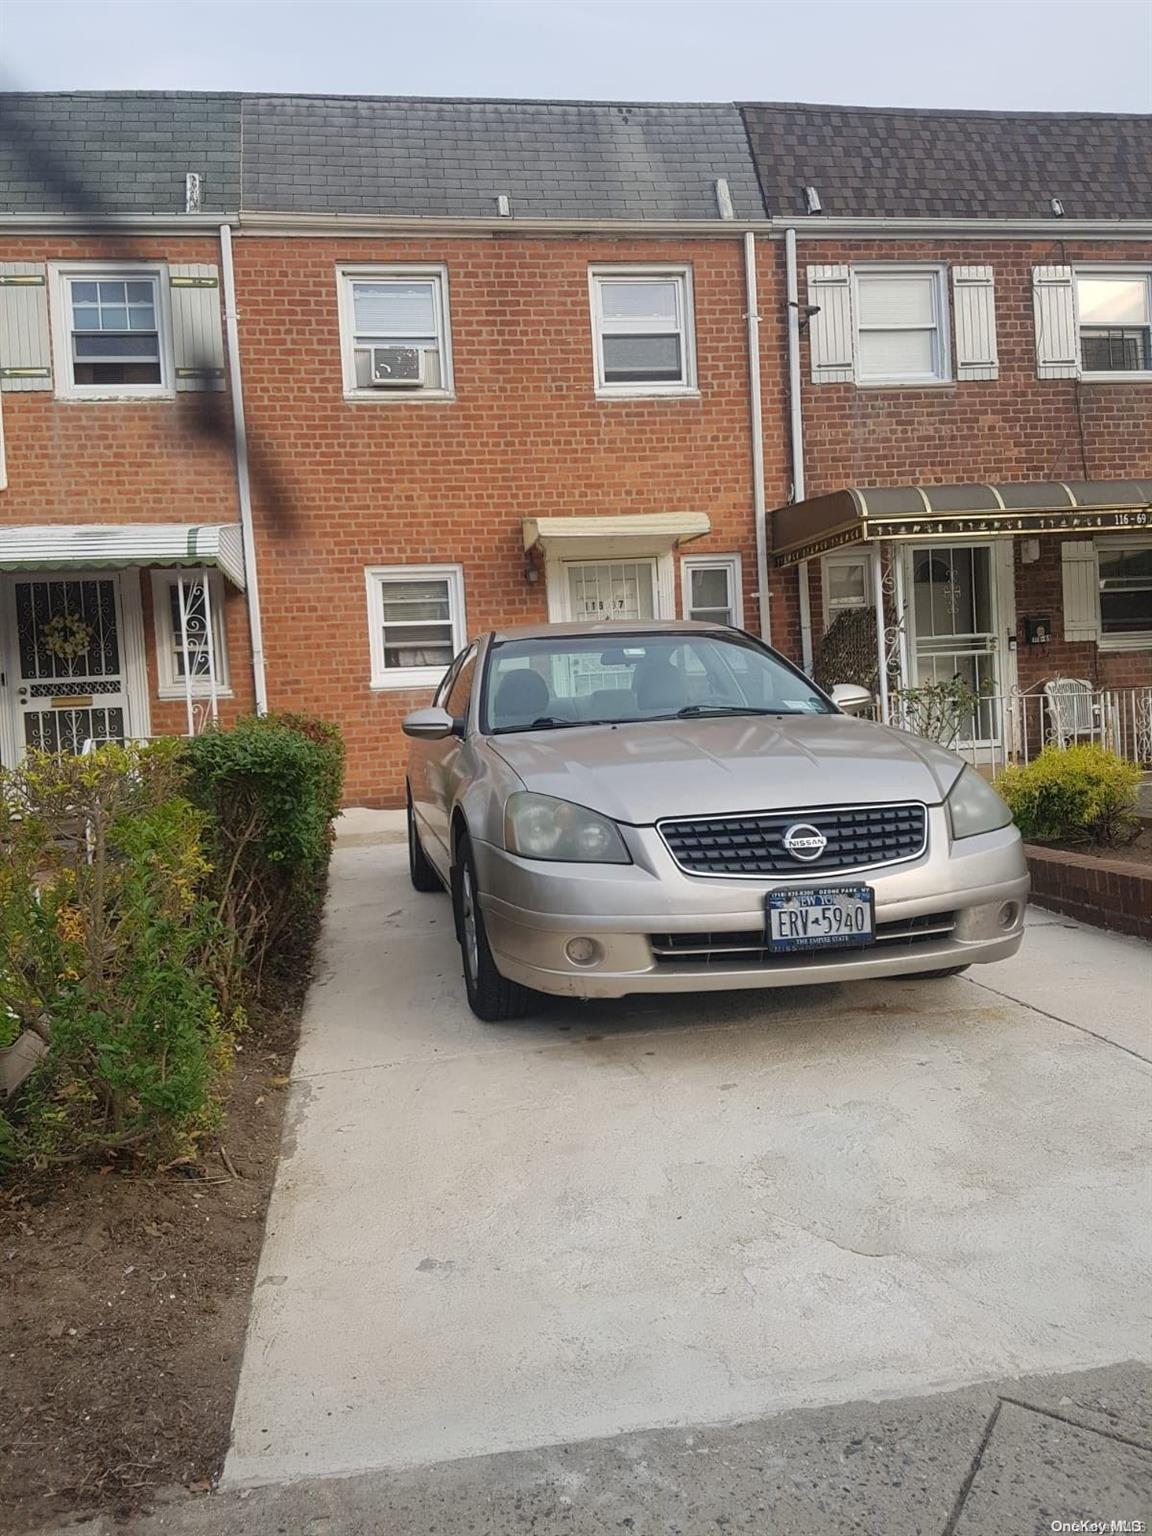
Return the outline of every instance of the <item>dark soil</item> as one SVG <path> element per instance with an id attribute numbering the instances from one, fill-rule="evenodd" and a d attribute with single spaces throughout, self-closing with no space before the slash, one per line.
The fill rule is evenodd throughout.
<path id="1" fill-rule="evenodd" d="M 1112 848 L 1090 845 L 1063 843 L 1040 845 L 1076 853 L 1101 860 L 1114 861 L 1142 866 L 1152 872 L 1152 831 L 1143 830 L 1134 840 L 1124 845 Z"/>
<path id="2" fill-rule="evenodd" d="M 307 975 L 303 963 L 291 983 L 275 988 L 235 1047 L 235 1067 L 224 1123 L 194 1164 L 147 1176 L 120 1169 L 74 1171 L 0 1193 L 0 1530 L 14 1533 L 74 1512 L 104 1510 L 126 1515 L 147 1505 L 155 1489 L 176 1484 L 206 1493 L 219 1472 L 227 1444 L 250 1299 L 275 1168 L 288 1080 Z"/>

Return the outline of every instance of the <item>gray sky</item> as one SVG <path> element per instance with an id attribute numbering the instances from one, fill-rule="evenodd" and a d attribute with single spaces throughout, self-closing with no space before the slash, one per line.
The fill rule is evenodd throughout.
<path id="1" fill-rule="evenodd" d="M 0 58 L 8 89 L 238 89 L 288 92 L 703 100 L 789 100 L 904 106 L 1116 111 L 1152 111 L 1152 0 L 786 0 L 323 0 L 0 0 Z"/>

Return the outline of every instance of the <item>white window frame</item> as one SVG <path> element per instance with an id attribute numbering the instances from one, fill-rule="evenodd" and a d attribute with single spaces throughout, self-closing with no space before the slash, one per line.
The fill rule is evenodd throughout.
<path id="1" fill-rule="evenodd" d="M 588 271 L 595 391 L 597 398 L 608 399 L 647 397 L 671 397 L 690 398 L 698 396 L 694 326 L 694 298 L 691 266 L 684 264 L 592 264 Z M 602 341 L 605 322 L 602 311 L 601 286 L 603 280 L 643 282 L 653 280 L 675 280 L 678 286 L 678 331 L 681 346 L 682 378 L 680 382 L 605 382 Z M 640 331 L 660 335 L 672 334 L 666 327 L 620 322 L 630 332 Z"/>
<path id="2" fill-rule="evenodd" d="M 699 570 L 722 569 L 727 575 L 732 627 L 744 629 L 743 600 L 742 559 L 738 553 L 708 556 L 702 555 L 681 557 L 681 598 L 683 619 L 690 619 L 692 610 L 692 572 Z"/>
<path id="3" fill-rule="evenodd" d="M 857 549 L 823 556 L 821 564 L 821 583 L 824 626 L 825 632 L 839 613 L 873 607 L 873 601 L 871 568 L 872 558 L 870 551 Z M 834 603 L 831 596 L 829 574 L 830 570 L 837 565 L 844 566 L 859 566 L 863 574 L 863 596 L 861 601 L 842 601 Z"/>
<path id="4" fill-rule="evenodd" d="M 954 383 L 950 339 L 951 319 L 948 294 L 948 268 L 946 264 L 909 262 L 905 263 L 867 263 L 851 267 L 853 371 L 856 385 L 860 388 L 912 388 L 946 385 Z M 882 331 L 929 329 L 921 326 L 861 326 L 860 279 L 914 277 L 931 276 L 934 301 L 935 335 L 934 357 L 936 366 L 932 374 L 907 374 L 863 377 L 861 369 L 860 336 L 862 329 Z"/>
<path id="5" fill-rule="evenodd" d="M 350 401 L 367 401 L 387 405 L 453 402 L 455 398 L 448 273 L 446 264 L 338 264 L 336 271 L 344 399 Z M 357 386 L 354 353 L 355 318 L 352 290 L 354 280 L 384 282 L 390 279 L 401 281 L 416 279 L 434 279 L 433 291 L 440 348 L 441 383 L 438 387 L 419 386 L 411 388 L 365 388 Z"/>
<path id="6" fill-rule="evenodd" d="M 57 398 L 68 400 L 151 400 L 175 398 L 175 379 L 169 275 L 166 262 L 105 262 L 83 261 L 50 263 L 48 281 L 55 391 Z M 156 312 L 161 380 L 154 384 L 77 384 L 74 379 L 71 343 L 72 331 L 72 309 L 69 281 L 125 280 L 133 278 L 153 280 L 156 290 Z"/>
<path id="7" fill-rule="evenodd" d="M 151 571 L 153 633 L 157 665 L 157 697 L 164 700 L 185 699 L 187 692 L 184 678 L 180 676 L 175 664 L 175 654 L 180 648 L 181 637 L 173 622 L 170 593 L 182 577 L 189 586 L 199 584 L 199 570 L 160 569 Z M 232 698 L 226 632 L 224 583 L 219 571 L 208 572 L 209 595 L 211 609 L 217 698 Z M 212 693 L 208 677 L 193 677 L 191 689 L 193 698 L 208 698 Z"/>
<path id="8" fill-rule="evenodd" d="M 1102 536 L 1094 539 L 1097 573 L 1096 583 L 1097 601 L 1097 649 L 1106 652 L 1121 652 L 1140 651 L 1152 649 L 1152 632 L 1130 631 L 1104 635 L 1102 620 L 1102 577 L 1100 573 L 1100 556 L 1105 554 L 1152 547 L 1152 539 L 1140 538 L 1119 535 L 1114 537 Z"/>
<path id="9" fill-rule="evenodd" d="M 1077 356 L 1081 368 L 1080 377 L 1082 381 L 1097 383 L 1115 383 L 1152 382 L 1152 370 L 1117 370 L 1095 371 L 1084 370 L 1081 342 L 1081 323 L 1079 301 L 1079 278 L 1110 277 L 1143 278 L 1146 287 L 1149 318 L 1152 323 L 1152 266 L 1141 264 L 1098 263 L 1073 266 L 1072 285 Z"/>
<path id="10" fill-rule="evenodd" d="M 365 568 L 371 666 L 370 687 L 375 690 L 424 688 L 438 686 L 449 668 L 465 647 L 467 638 L 463 567 L 458 564 L 373 566 Z M 409 581 L 423 579 L 447 579 L 449 595 L 449 619 L 452 629 L 452 656 L 444 666 L 398 668 L 386 668 L 384 658 L 384 622 L 382 588 L 389 581 Z"/>

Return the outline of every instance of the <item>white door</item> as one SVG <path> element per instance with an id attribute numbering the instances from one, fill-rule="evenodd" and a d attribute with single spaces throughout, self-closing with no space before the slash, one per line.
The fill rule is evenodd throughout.
<path id="1" fill-rule="evenodd" d="M 992 543 L 951 545 L 939 544 L 913 545 L 906 551 L 911 663 L 914 686 L 961 680 L 985 702 L 978 704 L 962 734 L 964 744 L 991 745 L 999 739 L 1000 709 L 993 700 L 1003 695 L 1007 686 L 1005 671 L 1006 640 L 999 574 L 1000 552 Z"/>
<path id="2" fill-rule="evenodd" d="M 10 744 L 8 754 L 18 758 L 28 748 L 79 753 L 86 741 L 121 741 L 133 734 L 119 576 L 105 574 L 75 577 L 9 576 L 4 593 L 7 622 L 0 636 L 4 664 L 5 738 Z"/>
<path id="3" fill-rule="evenodd" d="M 656 610 L 656 562 L 652 559 L 568 563 L 566 567 L 569 618 L 575 621 L 634 621 L 654 618 Z"/>

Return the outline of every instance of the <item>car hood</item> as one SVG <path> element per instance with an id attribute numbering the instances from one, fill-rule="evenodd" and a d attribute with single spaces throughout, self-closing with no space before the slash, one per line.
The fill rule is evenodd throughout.
<path id="1" fill-rule="evenodd" d="M 530 790 L 574 801 L 625 823 L 648 826 L 661 818 L 909 800 L 937 803 L 946 795 L 964 764 L 952 752 L 902 731 L 841 715 L 733 716 L 681 721 L 651 721 L 495 735 L 488 742 Z"/>

